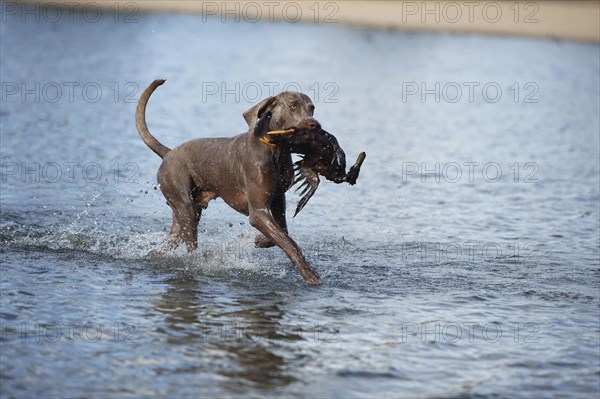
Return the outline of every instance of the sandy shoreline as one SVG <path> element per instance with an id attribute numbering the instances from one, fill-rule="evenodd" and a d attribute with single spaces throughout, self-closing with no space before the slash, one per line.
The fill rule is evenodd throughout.
<path id="1" fill-rule="evenodd" d="M 21 12 L 22 3 L 32 3 L 26 7 L 37 7 L 39 13 L 53 13 L 52 7 L 59 5 L 65 7 L 87 7 L 92 16 L 96 7 L 102 7 L 115 14 L 115 4 L 119 4 L 119 15 L 123 17 L 141 12 L 169 12 L 200 13 L 209 18 L 220 18 L 223 22 L 241 21 L 257 23 L 279 21 L 294 23 L 299 21 L 328 24 L 344 24 L 363 27 L 419 31 L 439 31 L 528 36 L 594 42 L 600 42 L 600 2 L 596 1 L 445 1 L 298 1 L 206 1 L 184 0 L 165 1 L 159 0 L 125 1 L 80 0 L 72 1 L 27 0 L 9 3 L 11 8 L 7 9 L 7 4 L 3 5 L 3 12 Z"/>

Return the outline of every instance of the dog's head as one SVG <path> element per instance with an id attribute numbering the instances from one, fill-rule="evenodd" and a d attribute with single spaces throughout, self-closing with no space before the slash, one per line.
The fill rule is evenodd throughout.
<path id="1" fill-rule="evenodd" d="M 316 131 L 320 129 L 321 125 L 313 116 L 315 107 L 310 98 L 304 94 L 296 92 L 283 92 L 275 96 L 267 98 L 243 113 L 243 116 L 252 132 L 255 129 L 256 123 L 265 113 L 269 112 L 271 116 L 265 128 L 271 130 L 303 129 L 311 131 Z"/>

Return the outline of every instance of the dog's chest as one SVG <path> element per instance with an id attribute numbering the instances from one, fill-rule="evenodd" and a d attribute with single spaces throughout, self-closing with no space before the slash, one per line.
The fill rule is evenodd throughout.
<path id="1" fill-rule="evenodd" d="M 276 182 L 277 191 L 284 192 L 288 190 L 292 183 L 294 174 L 292 160 L 291 155 L 282 153 L 275 152 L 273 161 L 275 166 Z"/>

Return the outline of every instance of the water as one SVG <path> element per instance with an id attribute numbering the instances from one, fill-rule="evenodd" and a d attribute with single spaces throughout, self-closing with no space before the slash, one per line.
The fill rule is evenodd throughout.
<path id="1" fill-rule="evenodd" d="M 193 15 L 138 15 L 138 23 L 123 25 L 106 16 L 99 22 L 22 23 L 11 15 L 1 26 L 2 110 L 0 114 L 2 174 L 0 237 L 1 247 L 1 393 L 3 397 L 498 397 L 597 397 L 599 392 L 599 46 L 591 44 L 468 35 L 418 34 L 358 29 L 333 25 L 223 23 Z M 135 99 L 154 78 L 168 79 L 149 102 L 147 123 L 158 138 L 170 147 L 195 137 L 232 135 L 246 130 L 241 113 L 268 94 L 269 85 L 294 83 L 315 100 L 318 120 L 339 139 L 350 161 L 363 149 L 368 155 L 356 187 L 323 183 L 304 210 L 290 222 L 291 233 L 323 278 L 324 286 L 309 289 L 279 249 L 253 249 L 254 232 L 246 220 L 219 200 L 211 203 L 200 224 L 200 251 L 190 256 L 181 248 L 160 259 L 143 256 L 166 237 L 171 215 L 154 183 L 159 160 L 139 139 L 134 124 Z M 288 196 L 289 219 L 299 196 Z"/>

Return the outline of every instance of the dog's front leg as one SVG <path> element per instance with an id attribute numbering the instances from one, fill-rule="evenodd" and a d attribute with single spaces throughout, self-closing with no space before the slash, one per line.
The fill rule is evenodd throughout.
<path id="1" fill-rule="evenodd" d="M 292 262 L 299 270 L 304 279 L 307 284 L 321 284 L 321 280 L 317 273 L 306 260 L 299 247 L 278 224 L 267 209 L 251 209 L 249 217 L 251 225 L 256 228 L 270 240 L 280 247 L 285 252 Z"/>
<path id="2" fill-rule="evenodd" d="M 273 199 L 271 205 L 271 213 L 273 217 L 277 223 L 287 235 L 288 233 L 286 218 L 286 209 L 285 194 L 281 194 Z M 276 245 L 273 241 L 269 239 L 263 234 L 258 234 L 255 239 L 255 246 L 259 248 L 268 248 L 272 247 Z"/>

